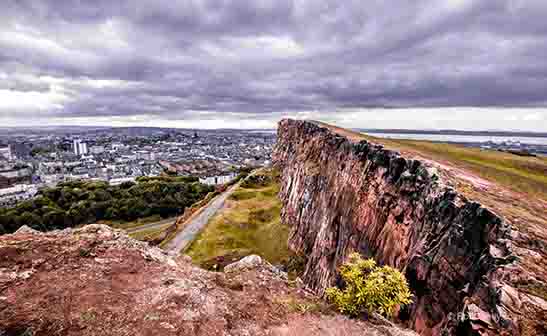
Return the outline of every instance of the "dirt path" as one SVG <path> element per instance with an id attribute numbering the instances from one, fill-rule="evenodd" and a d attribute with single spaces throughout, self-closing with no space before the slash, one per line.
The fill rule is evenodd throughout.
<path id="1" fill-rule="evenodd" d="M 165 250 L 171 254 L 178 255 L 187 248 L 212 217 L 212 216 L 216 214 L 219 209 L 221 209 L 225 201 L 239 186 L 245 179 L 243 179 L 231 187 L 212 201 L 196 216 L 190 220 L 182 231 L 180 232 L 166 245 Z M 258 171 L 254 171 L 248 177 L 253 175 Z"/>

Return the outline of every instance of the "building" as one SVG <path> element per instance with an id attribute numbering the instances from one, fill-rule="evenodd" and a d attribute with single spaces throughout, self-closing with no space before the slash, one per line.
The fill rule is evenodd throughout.
<path id="1" fill-rule="evenodd" d="M 29 185 L 23 184 L 21 185 L 16 185 L 12 187 L 8 188 L 0 189 L 0 206 L 10 206 L 14 205 L 18 202 L 29 199 L 33 197 L 37 194 L 38 191 L 35 185 Z"/>
<path id="2" fill-rule="evenodd" d="M 28 167 L 12 167 L 14 168 L 0 170 L 0 176 L 11 179 L 27 177 L 30 177 L 32 173 L 31 169 Z"/>
<path id="3" fill-rule="evenodd" d="M 40 175 L 40 178 L 43 183 L 50 187 L 52 187 L 56 186 L 59 182 L 63 181 L 64 177 L 62 174 L 42 174 L 44 175 Z"/>
<path id="4" fill-rule="evenodd" d="M 89 149 L 90 153 L 93 154 L 101 154 L 105 152 L 105 147 L 103 146 L 91 146 Z"/>
<path id="5" fill-rule="evenodd" d="M 219 185 L 228 183 L 234 179 L 237 175 L 238 174 L 232 173 L 230 174 L 222 175 L 206 177 L 202 178 L 199 179 L 199 182 L 208 185 Z"/>
<path id="6" fill-rule="evenodd" d="M 124 177 L 122 178 L 114 178 L 109 180 L 109 184 L 113 186 L 119 185 L 123 183 L 130 182 L 135 182 L 137 178 L 133 177 Z"/>
<path id="7" fill-rule="evenodd" d="M 13 160 L 12 152 L 11 150 L 11 146 L 9 145 L 6 147 L 1 147 L 0 150 L 0 158 L 4 158 L 4 159 L 9 161 Z"/>
<path id="8" fill-rule="evenodd" d="M 77 139 L 73 141 L 74 153 L 76 155 L 84 155 L 88 153 L 88 151 L 87 144 L 78 139 Z"/>
<path id="9" fill-rule="evenodd" d="M 137 159 L 140 160 L 153 160 L 155 159 L 155 155 L 153 152 L 143 151 L 137 151 Z"/>

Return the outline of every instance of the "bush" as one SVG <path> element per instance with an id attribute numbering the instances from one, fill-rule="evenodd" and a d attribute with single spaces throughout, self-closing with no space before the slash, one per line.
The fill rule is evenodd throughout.
<path id="1" fill-rule="evenodd" d="M 341 290 L 335 287 L 328 288 L 326 292 L 327 299 L 335 304 L 339 310 L 343 313 L 354 316 L 364 313 L 372 313 L 376 312 L 386 316 L 392 315 L 395 308 L 399 305 L 405 305 L 411 303 L 411 295 L 404 275 L 394 268 L 388 266 L 378 267 L 373 259 L 364 259 L 357 253 L 352 253 L 346 263 L 340 267 L 340 272 L 345 284 L 345 288 Z"/>

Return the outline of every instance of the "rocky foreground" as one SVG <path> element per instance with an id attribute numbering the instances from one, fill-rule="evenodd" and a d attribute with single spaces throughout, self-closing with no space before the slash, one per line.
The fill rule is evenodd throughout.
<path id="1" fill-rule="evenodd" d="M 41 233 L 25 228 L 12 235 L 0 236 L 0 335 L 254 335 L 416 335 L 412 332 L 387 325 L 380 325 L 348 319 L 334 313 L 319 300 L 296 283 L 288 281 L 285 274 L 256 256 L 250 256 L 234 264 L 227 266 L 224 273 L 209 272 L 193 266 L 186 257 L 175 258 L 156 248 L 130 238 L 126 234 L 103 225 L 89 225 L 81 229 Z"/>

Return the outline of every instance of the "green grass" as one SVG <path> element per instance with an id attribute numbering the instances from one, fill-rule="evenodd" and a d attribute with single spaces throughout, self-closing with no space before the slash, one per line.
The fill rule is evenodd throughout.
<path id="1" fill-rule="evenodd" d="M 131 233 L 128 235 L 131 237 L 138 240 L 143 240 L 148 237 L 149 238 L 153 238 L 160 235 L 164 230 L 168 228 L 171 224 L 167 224 L 158 228 L 158 227 Z"/>
<path id="2" fill-rule="evenodd" d="M 99 223 L 108 225 L 114 228 L 121 229 L 126 229 L 135 228 L 147 224 L 157 222 L 168 218 L 163 218 L 159 215 L 152 215 L 152 216 L 136 219 L 138 220 L 128 222 L 120 220 L 105 220 L 99 221 Z"/>
<path id="3" fill-rule="evenodd" d="M 226 202 L 223 210 L 213 217 L 203 231 L 192 244 L 186 253 L 192 257 L 194 262 L 205 268 L 214 269 L 220 269 L 227 264 L 249 254 L 257 254 L 274 264 L 284 263 L 289 259 L 290 255 L 287 244 L 289 229 L 286 225 L 281 224 L 280 218 L 281 204 L 277 197 L 279 189 L 279 183 L 274 179 L 269 179 L 268 183 L 256 185 L 245 183 L 246 188 L 240 186 Z M 271 170 L 263 174 L 272 174 Z"/>

